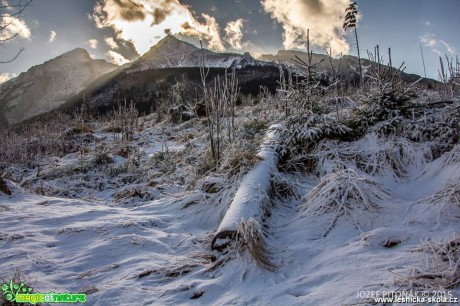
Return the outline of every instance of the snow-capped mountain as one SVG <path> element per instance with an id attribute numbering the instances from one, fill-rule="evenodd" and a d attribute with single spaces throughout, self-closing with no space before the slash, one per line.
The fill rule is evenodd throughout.
<path id="1" fill-rule="evenodd" d="M 247 66 L 258 66 L 269 65 L 271 64 L 254 59 L 249 53 L 242 54 L 232 53 L 221 53 L 215 52 L 205 49 L 201 49 L 189 43 L 179 40 L 172 35 L 168 35 L 154 46 L 146 53 L 137 60 L 128 70 L 128 72 L 135 72 L 153 69 L 170 68 L 187 68 L 200 67 L 203 62 L 203 54 L 204 58 L 205 67 L 214 68 L 243 68 Z"/>
<path id="2" fill-rule="evenodd" d="M 199 48 L 189 43 L 182 41 L 169 34 L 136 61 L 122 67 L 110 64 L 103 60 L 93 60 L 85 49 L 76 49 L 49 61 L 31 68 L 26 72 L 0 86 L 0 128 L 58 109 L 68 109 L 81 104 L 83 90 L 90 105 L 96 109 L 103 105 L 107 108 L 110 103 L 117 103 L 125 99 L 135 101 L 138 107 L 142 104 L 148 111 L 156 102 L 161 83 L 170 84 L 177 82 L 177 77 L 185 75 L 192 93 L 201 86 L 199 67 L 204 66 L 213 70 L 208 77 L 209 82 L 219 74 L 224 74 L 226 69 L 236 68 L 236 73 L 242 93 L 257 95 L 261 86 L 267 87 L 272 92 L 276 91 L 280 63 L 292 73 L 303 72 L 294 59 L 297 57 L 306 62 L 307 52 L 283 50 L 274 55 L 263 55 L 256 60 L 248 53 L 241 54 L 233 53 L 221 53 Z M 342 84 L 356 84 L 358 79 L 358 59 L 353 56 L 343 56 L 342 60 L 332 59 L 332 64 L 339 70 Z M 317 67 L 318 77 L 327 81 L 328 72 L 331 68 L 329 58 L 325 55 L 313 54 L 313 63 L 323 62 Z M 415 75 L 402 74 L 404 81 L 412 82 L 421 77 Z M 371 61 L 363 60 L 363 67 L 369 66 Z"/>
<path id="3" fill-rule="evenodd" d="M 18 77 L 0 85 L 0 114 L 1 112 L 0 124 L 7 125 L 13 124 L 56 109 L 63 104 L 71 97 L 76 95 L 82 91 L 97 78 L 104 74 L 113 71 L 119 67 L 102 60 L 93 60 L 85 49 L 78 48 L 63 54 L 40 65 L 35 66 L 31 68 L 25 73 L 21 73 Z"/>

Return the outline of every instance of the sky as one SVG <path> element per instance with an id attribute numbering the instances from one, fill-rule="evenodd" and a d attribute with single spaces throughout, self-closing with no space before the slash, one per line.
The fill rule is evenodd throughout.
<path id="1" fill-rule="evenodd" d="M 207 48 L 217 51 L 249 52 L 256 57 L 261 54 L 273 54 L 282 49 L 305 50 L 307 30 L 315 52 L 323 53 L 331 48 L 333 55 L 346 54 L 357 55 L 357 49 L 352 30 L 343 31 L 342 26 L 345 11 L 351 0 L 231 0 L 221 1 L 199 0 L 33 0 L 32 5 L 25 10 L 19 20 L 15 20 L 6 30 L 0 32 L 0 40 L 16 32 L 20 32 L 16 38 L 0 45 L 0 61 L 5 61 L 13 57 L 20 49 L 25 49 L 14 62 L 0 65 L 0 82 L 16 76 L 34 66 L 78 47 L 85 48 L 93 58 L 102 58 L 117 64 L 123 64 L 139 57 L 169 32 L 190 42 L 204 41 Z M 405 62 L 406 72 L 424 75 L 420 45 L 424 54 L 427 76 L 437 79 L 440 56 L 456 57 L 460 50 L 459 20 L 460 0 L 358 0 L 359 22 L 357 27 L 361 56 L 367 58 L 367 51 L 373 51 L 378 44 L 384 55 L 391 48 L 393 66 L 398 66 Z M 8 2 L 12 4 L 20 0 L 0 0 L 0 7 Z M 0 21 L 0 25 L 12 20 L 7 16 Z M 3 10 L 3 16 L 8 15 L 11 11 Z"/>

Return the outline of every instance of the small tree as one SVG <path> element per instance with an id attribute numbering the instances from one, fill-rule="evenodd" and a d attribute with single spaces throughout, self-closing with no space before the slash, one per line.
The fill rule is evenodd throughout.
<path id="1" fill-rule="evenodd" d="M 358 55 L 359 70 L 360 76 L 360 82 L 362 79 L 362 69 L 360 53 L 357 30 L 357 15 L 358 11 L 357 8 L 357 4 L 356 2 L 352 2 L 348 7 L 346 10 L 346 14 L 343 26 L 343 28 L 345 31 L 349 29 L 354 29 Z"/>
<path id="2" fill-rule="evenodd" d="M 7 1 L 0 1 L 0 47 L 4 47 L 10 41 L 17 37 L 20 33 L 20 31 L 14 31 L 14 25 L 20 18 L 22 14 L 27 7 L 31 5 L 32 0 L 9 0 Z M 15 60 L 25 49 L 21 48 L 13 57 L 9 59 L 4 61 L 0 60 L 0 63 L 9 63 Z"/>

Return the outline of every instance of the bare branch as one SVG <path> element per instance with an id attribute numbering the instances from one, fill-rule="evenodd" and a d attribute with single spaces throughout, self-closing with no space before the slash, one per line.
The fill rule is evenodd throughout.
<path id="1" fill-rule="evenodd" d="M 9 0 L 11 1 L 1 2 L 0 9 L 0 46 L 3 47 L 7 42 L 12 40 L 16 38 L 20 35 L 21 31 L 15 32 L 11 31 L 15 21 L 20 21 L 20 18 L 26 8 L 30 6 L 33 0 Z M 22 47 L 15 55 L 14 57 L 8 60 L 4 61 L 0 61 L 0 64 L 8 63 L 12 62 L 17 59 L 20 54 L 25 50 Z M 7 30 L 10 28 L 10 31 Z"/>
<path id="2" fill-rule="evenodd" d="M 12 59 L 5 61 L 0 61 L 0 64 L 3 64 L 12 62 L 17 59 L 20 54 L 24 51 L 24 48 L 21 48 Z"/>

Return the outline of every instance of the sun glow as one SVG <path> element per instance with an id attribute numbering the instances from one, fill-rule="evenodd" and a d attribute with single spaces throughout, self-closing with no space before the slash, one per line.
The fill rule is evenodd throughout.
<path id="1" fill-rule="evenodd" d="M 176 34 L 182 34 L 205 40 L 208 44 L 208 48 L 220 51 L 225 50 L 224 45 L 220 35 L 220 28 L 214 17 L 204 14 L 201 15 L 200 20 L 192 13 L 188 6 L 182 4 L 177 0 L 106 0 L 97 2 L 93 17 L 98 27 L 109 27 L 113 28 L 118 38 L 127 41 L 131 41 L 139 54 L 145 53 L 155 44 L 169 33 Z"/>

